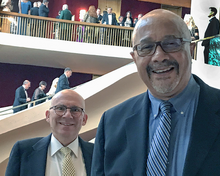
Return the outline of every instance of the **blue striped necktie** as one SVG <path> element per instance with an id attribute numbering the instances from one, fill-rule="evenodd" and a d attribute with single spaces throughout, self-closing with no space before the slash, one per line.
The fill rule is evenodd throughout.
<path id="1" fill-rule="evenodd" d="M 171 126 L 171 116 L 170 109 L 172 105 L 172 104 L 167 101 L 160 103 L 160 108 L 162 113 L 160 117 L 160 121 L 152 140 L 149 155 L 148 153 L 147 166 L 147 176 L 165 176 L 166 174 L 166 169 L 168 161 L 168 153 L 170 136 Z"/>

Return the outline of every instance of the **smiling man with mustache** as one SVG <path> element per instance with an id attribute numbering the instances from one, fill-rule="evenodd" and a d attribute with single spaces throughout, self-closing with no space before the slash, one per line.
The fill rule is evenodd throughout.
<path id="1" fill-rule="evenodd" d="M 97 131 L 93 156 L 92 171 L 92 176 L 117 176 L 191 176 L 218 176 L 220 172 L 220 91 L 211 87 L 206 84 L 199 78 L 191 73 L 191 63 L 194 46 L 191 42 L 190 32 L 182 19 L 170 11 L 159 9 L 150 12 L 140 19 L 135 27 L 133 34 L 133 49 L 131 55 L 137 67 L 141 79 L 147 86 L 148 90 L 144 93 L 130 99 L 112 108 L 104 113 L 101 120 Z"/>

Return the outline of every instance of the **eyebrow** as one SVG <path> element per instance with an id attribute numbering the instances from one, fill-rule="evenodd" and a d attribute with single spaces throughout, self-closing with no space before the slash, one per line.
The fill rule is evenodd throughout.
<path id="1" fill-rule="evenodd" d="M 156 42 L 158 41 L 153 41 L 151 37 L 144 37 L 146 38 L 142 38 L 140 41 L 140 43 L 151 42 Z M 168 35 L 164 36 L 162 40 L 166 39 L 170 39 L 171 37 L 171 39 L 176 38 L 180 38 L 182 37 L 178 37 L 174 35 Z"/>

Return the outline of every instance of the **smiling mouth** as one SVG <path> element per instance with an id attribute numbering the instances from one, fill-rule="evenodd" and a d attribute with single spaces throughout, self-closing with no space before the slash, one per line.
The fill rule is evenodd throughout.
<path id="1" fill-rule="evenodd" d="M 170 67 L 170 68 L 163 69 L 153 70 L 152 72 L 157 74 L 161 74 L 166 73 L 174 69 L 174 67 Z"/>
<path id="2" fill-rule="evenodd" d="M 63 123 L 59 122 L 59 124 L 66 126 L 72 126 L 74 124 L 67 123 Z"/>

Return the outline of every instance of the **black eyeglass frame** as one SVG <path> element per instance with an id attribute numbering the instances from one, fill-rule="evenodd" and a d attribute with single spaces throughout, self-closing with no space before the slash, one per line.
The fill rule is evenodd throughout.
<path id="1" fill-rule="evenodd" d="M 169 52 L 165 51 L 161 43 L 161 42 L 165 41 L 164 40 L 156 42 L 152 42 L 154 45 L 154 50 L 152 50 L 149 54 L 141 55 L 140 55 L 138 51 L 141 51 L 136 48 L 140 45 L 140 43 L 135 45 L 133 48 L 133 51 L 135 51 L 136 49 L 138 56 L 142 57 L 149 56 L 150 56 L 154 54 L 156 50 L 157 46 L 160 46 L 162 50 L 166 53 L 170 53 L 179 51 L 181 48 L 181 47 L 177 50 Z M 179 39 L 180 40 L 182 45 L 180 46 L 182 46 L 184 42 L 190 42 L 191 44 L 191 40 L 190 40 L 183 38 L 176 38 L 174 39 Z"/>
<path id="2" fill-rule="evenodd" d="M 80 115 L 82 115 L 82 113 L 85 113 L 84 109 L 80 107 L 76 106 L 68 107 L 64 105 L 55 105 L 57 106 L 53 106 L 49 108 L 50 110 L 53 109 L 58 116 L 62 116 L 66 114 L 68 108 L 69 109 L 71 110 L 71 109 L 75 107 L 81 109 L 82 111 Z M 62 115 L 60 115 L 56 113 L 56 108 L 59 107 L 65 107 L 66 109 Z M 73 116 L 72 112 L 71 115 Z M 71 112 L 72 111 L 70 111 L 70 112 Z"/>

